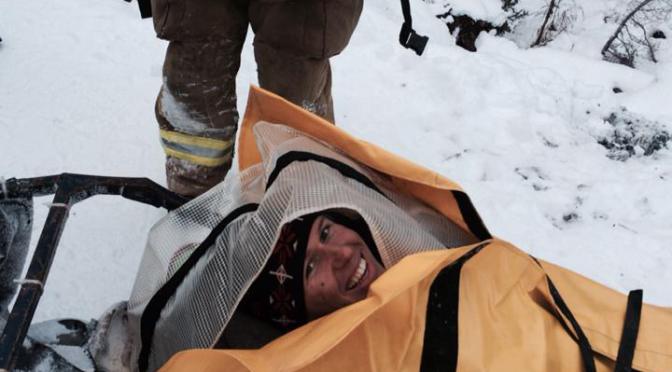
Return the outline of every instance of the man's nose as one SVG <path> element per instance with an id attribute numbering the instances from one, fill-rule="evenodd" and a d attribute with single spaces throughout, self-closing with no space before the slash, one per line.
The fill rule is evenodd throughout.
<path id="1" fill-rule="evenodd" d="M 346 266 L 346 265 L 352 258 L 355 253 L 351 247 L 347 246 L 336 246 L 329 248 L 329 252 L 331 260 L 331 265 L 333 269 L 340 269 Z"/>

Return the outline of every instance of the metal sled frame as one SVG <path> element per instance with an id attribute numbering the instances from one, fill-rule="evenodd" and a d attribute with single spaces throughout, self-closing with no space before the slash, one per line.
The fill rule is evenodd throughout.
<path id="1" fill-rule="evenodd" d="M 64 174 L 41 177 L 7 180 L 0 191 L 0 198 L 29 198 L 54 194 L 53 200 L 27 272 L 25 278 L 19 281 L 20 289 L 0 339 L 0 372 L 13 370 L 19 350 L 25 338 L 44 288 L 53 259 L 68 217 L 70 208 L 75 204 L 95 195 L 119 195 L 127 199 L 172 210 L 189 200 L 172 192 L 146 178 L 128 178 L 84 175 L 63 173 Z"/>

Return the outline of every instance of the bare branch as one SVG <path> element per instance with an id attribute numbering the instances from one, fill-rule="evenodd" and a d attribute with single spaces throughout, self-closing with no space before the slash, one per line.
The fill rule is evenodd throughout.
<path id="1" fill-rule="evenodd" d="M 636 7 L 624 18 L 615 31 L 602 48 L 601 53 L 603 55 L 605 55 L 607 51 L 611 46 L 612 42 L 617 38 L 623 28 L 630 19 L 641 9 L 648 4 L 654 0 L 645 0 Z"/>
<path id="2" fill-rule="evenodd" d="M 545 31 L 554 11 L 557 7 L 556 0 L 551 0 L 546 13 L 543 23 L 538 32 L 537 38 L 534 43 L 530 46 L 533 47 L 541 45 Z"/>
<path id="3" fill-rule="evenodd" d="M 637 26 L 639 27 L 642 32 L 642 33 L 644 40 L 643 44 L 647 47 L 649 54 L 650 59 L 655 63 L 657 63 L 657 61 L 655 55 L 655 49 L 653 45 L 650 41 L 647 34 L 647 31 L 643 24 L 642 24 L 636 20 L 633 19 L 633 23 Z"/>

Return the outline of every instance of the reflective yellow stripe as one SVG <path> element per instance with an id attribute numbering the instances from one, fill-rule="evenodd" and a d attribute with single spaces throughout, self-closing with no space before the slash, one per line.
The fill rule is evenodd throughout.
<path id="1" fill-rule="evenodd" d="M 230 154 L 222 157 L 212 158 L 199 156 L 183 152 L 177 151 L 168 147 L 164 146 L 164 150 L 167 155 L 170 156 L 188 161 L 195 164 L 209 167 L 213 167 L 225 164 L 226 162 L 230 160 L 231 156 Z"/>
<path id="2" fill-rule="evenodd" d="M 210 138 L 196 136 L 160 129 L 160 136 L 164 139 L 171 142 L 187 145 L 200 147 L 209 149 L 224 150 L 230 147 L 232 142 L 231 140 L 221 140 Z"/>

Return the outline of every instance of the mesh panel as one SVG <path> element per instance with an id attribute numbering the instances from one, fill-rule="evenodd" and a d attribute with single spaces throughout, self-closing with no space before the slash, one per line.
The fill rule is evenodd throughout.
<path id="1" fill-rule="evenodd" d="M 417 221 L 421 225 L 423 230 L 429 233 L 442 242 L 444 247 L 455 247 L 473 243 L 477 241 L 471 234 L 465 231 L 448 219 L 420 201 L 405 194 L 398 192 L 389 180 L 387 176 L 374 171 L 365 166 L 353 161 L 343 154 L 313 139 L 310 139 L 302 133 L 286 126 L 264 123 L 255 125 L 255 132 L 258 138 L 257 142 L 261 156 L 266 167 L 265 171 L 268 175 L 273 171 L 277 158 L 292 150 L 299 150 L 335 159 L 364 174 L 376 184 L 394 204 Z"/>
<path id="2" fill-rule="evenodd" d="M 243 172 L 238 172 L 232 168 L 227 179 L 199 197 L 170 213 L 161 220 L 151 229 L 129 302 L 129 332 L 134 343 L 131 358 L 131 366 L 137 369 L 137 361 L 140 350 L 140 321 L 143 311 L 153 295 L 163 285 L 185 260 L 182 255 L 185 250 L 194 249 L 209 235 L 212 230 L 225 216 L 238 207 L 245 204 L 259 201 L 263 192 L 263 173 L 261 167 L 253 167 Z M 180 340 L 157 332 L 155 339 L 166 340 Z M 170 308 L 178 296 L 172 297 L 166 308 Z M 195 268 L 191 274 L 198 273 L 199 269 Z M 230 270 L 226 266 L 222 266 L 222 270 Z M 162 348 L 155 348 L 158 352 Z"/>
<path id="3" fill-rule="evenodd" d="M 154 226 L 149 233 L 148 242 L 141 263 L 141 267 L 133 287 L 132 296 L 129 302 L 129 307 L 134 308 L 149 300 L 152 294 L 168 279 L 166 274 L 176 252 L 188 246 L 193 246 L 203 241 L 221 219 L 225 213 L 233 209 L 234 204 L 241 204 L 241 190 L 238 177 L 229 177 L 232 182 L 223 182 L 202 196 L 191 201 L 177 210 L 170 213 Z"/>
<path id="4" fill-rule="evenodd" d="M 473 243 L 475 239 L 444 217 L 416 200 L 398 193 L 384 177 L 338 154 L 326 146 L 285 126 L 261 123 L 254 127 L 263 163 L 242 174 L 232 171 L 222 183 L 207 193 L 170 214 L 152 229 L 130 304 L 131 326 L 139 330 L 139 318 L 151 297 L 184 260 L 185 249 L 202 241 L 223 218 L 241 205 L 251 202 L 259 203 L 259 208 L 236 219 L 225 228 L 214 244 L 192 269 L 164 308 L 155 329 L 150 358 L 150 370 L 157 369 L 175 352 L 189 348 L 212 346 L 226 325 L 242 296 L 263 267 L 277 238 L 282 225 L 306 214 L 334 208 L 345 208 L 357 211 L 368 224 L 385 266 L 389 267 L 407 255 L 423 251 Z M 271 187 L 264 194 L 265 180 L 275 167 L 276 158 L 290 151 L 304 151 L 335 159 L 368 176 L 383 191 L 384 195 L 318 161 L 293 162 L 282 170 Z M 132 365 L 136 366 L 140 345 L 136 345 Z"/>

